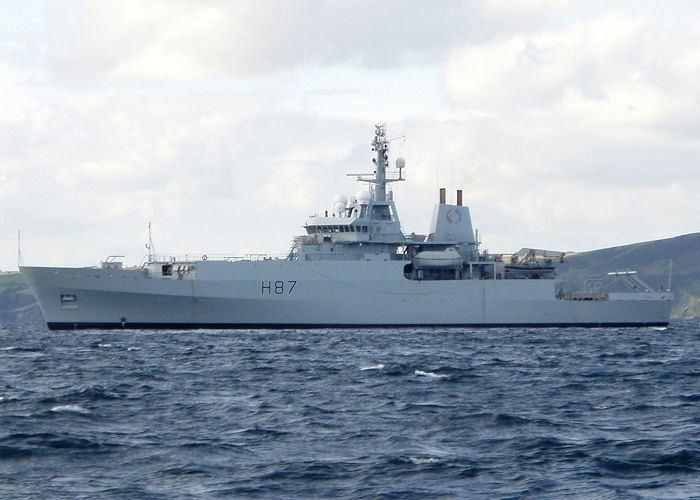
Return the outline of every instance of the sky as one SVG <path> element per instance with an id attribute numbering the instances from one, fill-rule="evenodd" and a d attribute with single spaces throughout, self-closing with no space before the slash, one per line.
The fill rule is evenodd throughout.
<path id="1" fill-rule="evenodd" d="M 426 234 L 440 186 L 448 189 L 448 203 L 461 188 L 484 245 L 491 252 L 511 252 L 526 247 L 566 251 L 581 251 L 700 232 L 700 1 L 636 1 L 496 0 L 487 1 L 205 0 L 94 1 L 8 0 L 0 4 L 0 270 L 17 270 L 19 230 L 24 265 L 91 266 L 111 255 L 124 255 L 126 264 L 141 264 L 150 222 L 155 252 L 166 255 L 240 256 L 250 253 L 286 254 L 308 216 L 332 209 L 335 194 L 354 195 L 362 186 L 346 173 L 372 172 L 370 144 L 376 123 L 386 123 L 392 164 L 397 156 L 405 157 L 407 182 L 392 185 L 404 232 Z"/>

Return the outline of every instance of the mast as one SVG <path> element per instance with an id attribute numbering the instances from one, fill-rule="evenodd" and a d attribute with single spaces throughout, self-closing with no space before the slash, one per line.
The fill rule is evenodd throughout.
<path id="1" fill-rule="evenodd" d="M 154 247 L 151 234 L 151 222 L 149 219 L 148 224 L 148 244 L 147 242 L 146 247 L 149 251 L 148 256 L 148 262 L 151 263 L 155 261 L 156 259 Z"/>
<path id="2" fill-rule="evenodd" d="M 18 268 L 23 265 L 23 261 L 21 251 L 21 231 L 22 230 L 18 229 L 17 236 L 17 256 Z M 669 281 L 670 283 L 670 278 Z"/>
<path id="3" fill-rule="evenodd" d="M 373 177 L 367 177 L 371 174 L 346 174 L 349 176 L 356 176 L 358 181 L 374 184 L 373 195 L 373 201 L 378 202 L 387 202 L 386 189 L 386 185 L 389 183 L 406 180 L 402 177 L 402 170 L 405 166 L 405 161 L 401 158 L 397 158 L 396 163 L 398 170 L 398 177 L 394 178 L 387 178 L 386 171 L 388 163 L 388 159 L 389 141 L 386 137 L 386 124 L 375 124 L 375 134 L 372 144 L 372 149 L 375 153 L 375 157 L 372 160 L 376 167 Z"/>
<path id="4" fill-rule="evenodd" d="M 374 201 L 386 201 L 386 169 L 388 158 L 388 143 L 386 139 L 386 132 L 384 124 L 377 124 L 375 127 L 375 136 L 372 143 L 373 149 L 376 153 L 376 156 L 373 160 L 376 166 L 375 179 Z"/>

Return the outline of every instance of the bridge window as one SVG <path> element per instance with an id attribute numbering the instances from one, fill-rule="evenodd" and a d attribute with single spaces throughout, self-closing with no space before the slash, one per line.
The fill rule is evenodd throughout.
<path id="1" fill-rule="evenodd" d="M 376 205 L 372 207 L 372 218 L 382 220 L 391 220 L 391 213 L 389 205 Z"/>

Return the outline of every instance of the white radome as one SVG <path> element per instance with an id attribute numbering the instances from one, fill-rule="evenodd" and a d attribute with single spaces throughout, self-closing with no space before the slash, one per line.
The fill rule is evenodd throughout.
<path id="1" fill-rule="evenodd" d="M 370 195 L 368 191 L 363 189 L 360 189 L 356 194 L 356 198 L 359 204 L 365 204 L 369 202 L 370 200 Z"/>

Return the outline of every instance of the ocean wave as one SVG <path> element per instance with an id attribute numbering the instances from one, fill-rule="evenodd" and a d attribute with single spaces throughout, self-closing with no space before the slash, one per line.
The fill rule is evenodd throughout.
<path id="1" fill-rule="evenodd" d="M 375 364 L 377 365 L 373 365 L 365 366 L 360 368 L 361 371 L 376 370 L 381 370 L 383 369 L 385 365 L 383 364 Z"/>
<path id="2" fill-rule="evenodd" d="M 44 450 L 85 450 L 108 449 L 120 447 L 120 445 L 112 443 L 102 442 L 92 439 L 68 434 L 48 433 L 17 433 L 6 436 L 0 440 L 0 457 L 8 457 L 38 455 Z"/>
<path id="3" fill-rule="evenodd" d="M 33 347 L 13 346 L 0 347 L 0 351 L 6 351 L 25 352 L 29 353 L 42 352 L 45 350 L 43 347 Z"/>
<path id="4" fill-rule="evenodd" d="M 495 418 L 495 422 L 500 425 L 509 426 L 529 424 L 533 422 L 532 419 L 504 413 L 498 413 Z"/>
<path id="5" fill-rule="evenodd" d="M 381 369 L 382 375 L 393 376 L 403 376 L 411 374 L 415 370 L 411 366 L 404 364 L 388 364 Z"/>
<path id="6" fill-rule="evenodd" d="M 458 457 L 445 457 L 426 454 L 411 454 L 407 455 L 393 456 L 387 458 L 385 472 L 389 473 L 395 470 L 397 473 L 408 473 L 412 475 L 418 473 L 439 472 L 447 473 L 456 478 L 472 478 L 478 475 L 482 469 L 471 460 Z"/>
<path id="7" fill-rule="evenodd" d="M 50 412 L 68 412 L 84 414 L 88 414 L 91 412 L 80 405 L 70 404 L 65 405 L 58 405 L 51 408 Z"/>
<path id="8" fill-rule="evenodd" d="M 0 461 L 3 471 L 2 496 L 10 498 L 60 497 L 65 498 L 222 496 L 272 498 L 358 498 L 625 497 L 684 498 L 683 492 L 700 491 L 698 360 L 700 356 L 700 323 L 690 328 L 681 324 L 669 336 L 647 328 L 553 329 L 407 329 L 247 331 L 48 331 L 45 327 L 6 333 L 1 344 L 14 349 L 0 350 Z M 35 347 L 39 354 L 24 353 L 16 346 Z"/>
<path id="9" fill-rule="evenodd" d="M 597 459 L 599 467 L 614 474 L 622 474 L 626 475 L 638 473 L 639 474 L 658 471 L 665 472 L 679 472 L 696 473 L 700 472 L 700 453 L 696 450 L 683 449 L 673 453 L 663 454 L 653 454 L 647 453 L 642 456 L 637 458 L 609 457 L 601 457 Z"/>
<path id="10" fill-rule="evenodd" d="M 439 374 L 437 373 L 420 370 L 415 370 L 414 372 L 416 375 L 431 378 L 445 378 L 449 376 L 450 375 L 443 374 Z"/>
<path id="11" fill-rule="evenodd" d="M 403 459 L 411 463 L 416 465 L 431 464 L 444 463 L 446 460 L 443 458 L 433 457 L 409 456 Z"/>
<path id="12" fill-rule="evenodd" d="M 35 454 L 33 450 L 21 447 L 13 446 L 0 445 L 0 460 L 14 460 L 20 458 L 26 458 L 31 456 Z"/>

